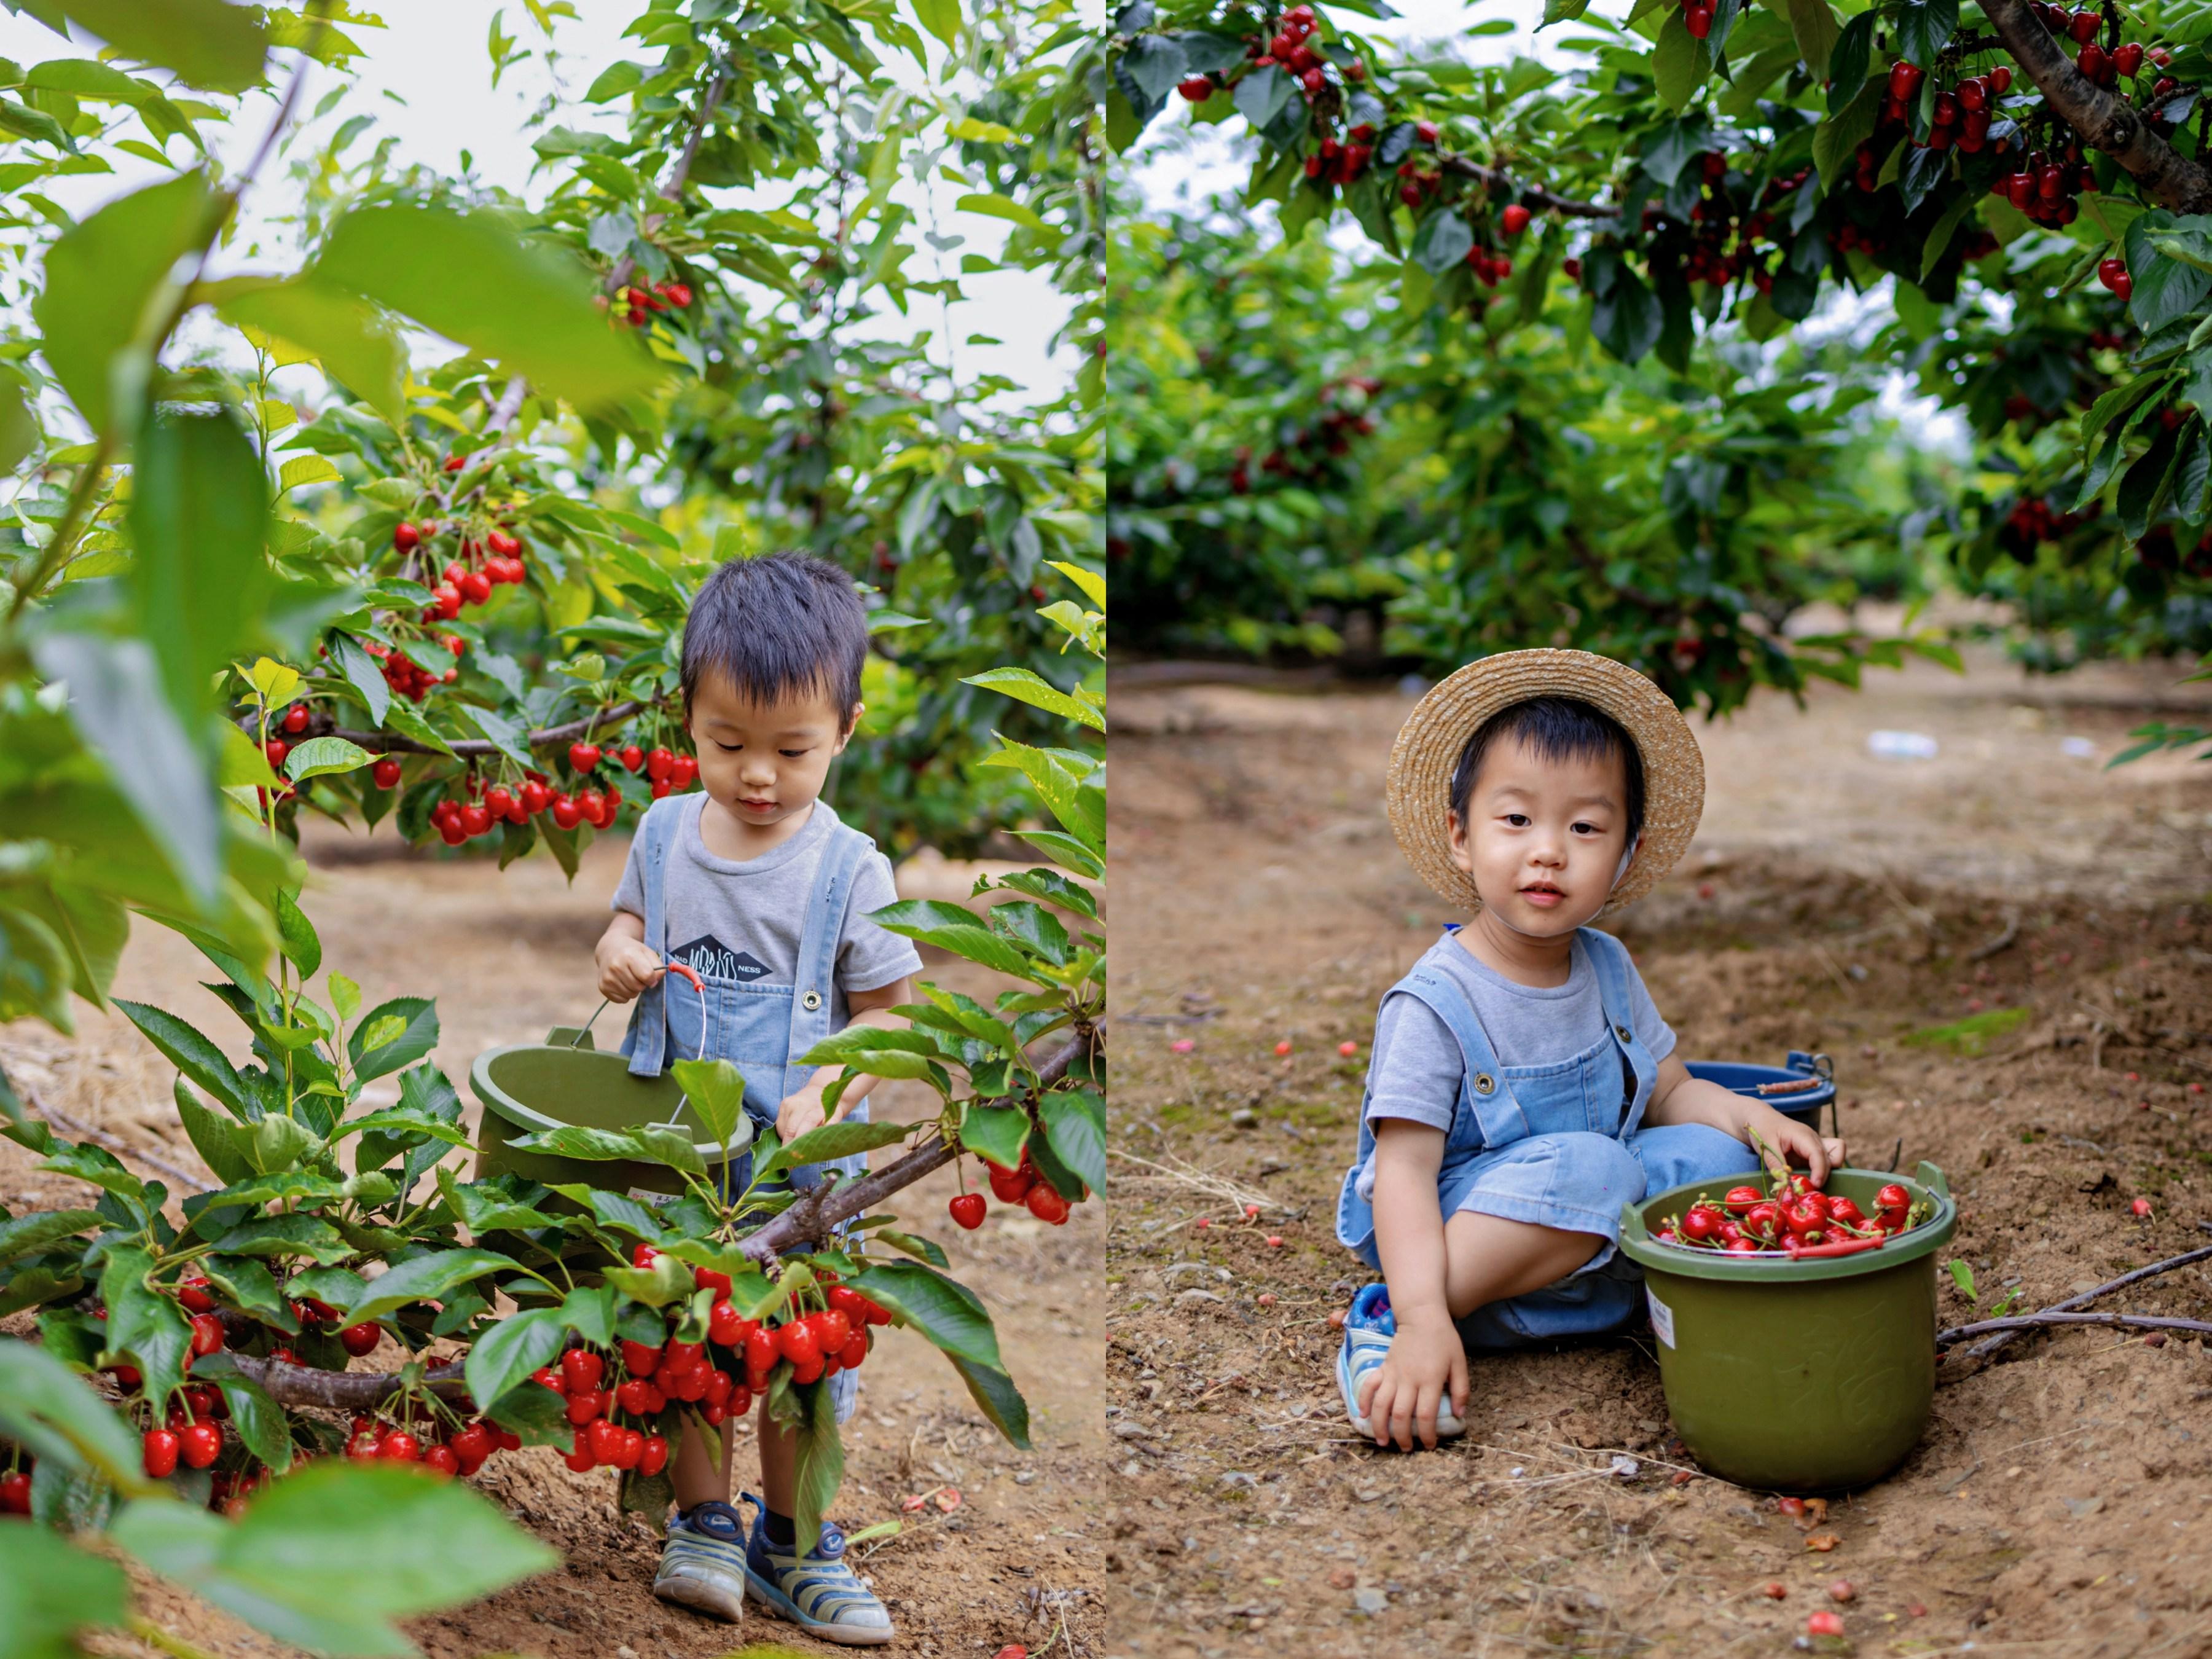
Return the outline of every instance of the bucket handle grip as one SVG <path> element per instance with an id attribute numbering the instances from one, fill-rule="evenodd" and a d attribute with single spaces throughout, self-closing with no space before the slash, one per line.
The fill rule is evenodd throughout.
<path id="1" fill-rule="evenodd" d="M 1922 1160 L 1917 1168 L 1915 1177 L 1919 1184 L 1948 1200 L 1952 1196 L 1947 1178 L 1943 1171 L 1931 1161 Z"/>
<path id="2" fill-rule="evenodd" d="M 1620 1226 L 1622 1237 L 1639 1243 L 1648 1242 L 1648 1232 L 1643 1219 L 1639 1204 L 1632 1200 L 1623 1202 L 1620 1216 Z"/>
<path id="3" fill-rule="evenodd" d="M 671 957 L 666 962 L 666 970 L 681 975 L 690 981 L 704 1003 L 704 984 L 698 973 L 690 965 Z M 611 1004 L 611 998 L 604 998 L 592 1014 L 577 1031 L 568 1045 L 572 1048 L 579 1047 L 589 1034 L 597 1019 Z"/>

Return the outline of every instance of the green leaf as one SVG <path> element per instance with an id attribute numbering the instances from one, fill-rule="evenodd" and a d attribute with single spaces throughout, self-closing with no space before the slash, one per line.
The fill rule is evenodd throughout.
<path id="1" fill-rule="evenodd" d="M 1850 173 L 1856 147 L 1875 131 L 1883 93 L 1881 81 L 1867 80 L 1850 104 L 1818 124 L 1813 138 L 1813 157 L 1824 194 L 1831 192 Z"/>
<path id="2" fill-rule="evenodd" d="M 227 93 L 241 93 L 260 83 L 268 42 L 256 9 L 208 0 L 44 0 L 43 5 L 61 13 L 111 46 L 118 54 L 168 69 L 190 85 Z"/>
<path id="3" fill-rule="evenodd" d="M 136 107 L 160 95 L 154 84 L 125 74 L 111 65 L 89 59 L 52 59 L 33 66 L 21 78 L 24 88 L 64 91 L 81 100 L 123 103 Z"/>
<path id="4" fill-rule="evenodd" d="M 742 1107 L 746 1082 L 738 1068 L 726 1059 L 678 1060 L 669 1067 L 710 1139 L 732 1155 L 751 1142 L 751 1122 Z"/>
<path id="5" fill-rule="evenodd" d="M 1015 1447 L 1028 1449 L 1030 1444 L 1026 1403 L 1009 1376 L 999 1367 L 981 1365 L 955 1353 L 948 1357 L 974 1399 L 987 1417 Z"/>
<path id="6" fill-rule="evenodd" d="M 434 1000 L 407 997 L 391 1000 L 367 1013 L 349 1040 L 349 1054 L 356 1081 L 365 1082 L 404 1068 L 433 1050 L 438 1040 L 440 1028 Z M 394 1018 L 401 1022 L 396 1035 L 388 1036 L 372 1045 L 366 1041 L 380 1021 Z"/>
<path id="7" fill-rule="evenodd" d="M 889 1227 L 883 1227 L 875 1231 L 871 1237 L 893 1248 L 916 1257 L 939 1269 L 949 1267 L 949 1261 L 942 1249 L 928 1238 L 913 1235 Z"/>
<path id="8" fill-rule="evenodd" d="M 1105 719 L 1102 711 L 1055 688 L 1030 670 L 1004 665 L 975 676 L 963 677 L 961 683 L 997 691 L 1024 702 L 1068 718 L 1094 730 L 1105 731 Z"/>
<path id="9" fill-rule="evenodd" d="M 897 1143 L 912 1132 L 912 1126 L 887 1122 L 848 1121 L 823 1124 L 781 1146 L 763 1166 L 771 1173 L 852 1156 Z"/>
<path id="10" fill-rule="evenodd" d="M 1948 249 L 1957 228 L 1975 204 L 1977 198 L 1972 191 L 1963 191 L 1949 205 L 1929 232 L 1923 247 L 1920 276 L 1923 282 L 1927 280 Z"/>
<path id="11" fill-rule="evenodd" d="M 351 771 L 370 763 L 376 757 L 346 738 L 326 735 L 309 738 L 293 748 L 286 756 L 284 772 L 293 781 L 304 781 L 313 777 Z"/>
<path id="12" fill-rule="evenodd" d="M 139 1491 L 145 1486 L 139 1446 L 122 1419 L 64 1364 L 29 1343 L 0 1337 L 0 1431 L 41 1460 L 50 1459 L 73 1471 L 93 1470 L 122 1490 Z M 19 1547 L 19 1531 L 10 1531 L 9 1548 L 0 1551 L 1 1565 Z M 0 1618 L 0 1637 L 7 1633 L 7 1622 Z"/>
<path id="13" fill-rule="evenodd" d="M 263 1115 L 246 1083 L 216 1045 L 187 1022 L 151 1006 L 118 998 L 114 1003 L 149 1041 L 190 1080 L 228 1108 L 242 1122 L 253 1122 Z"/>
<path id="14" fill-rule="evenodd" d="M 654 1211 L 626 1194 L 607 1192 L 579 1183 L 553 1183 L 549 1189 L 586 1207 L 601 1225 L 628 1232 L 644 1241 L 658 1243 L 665 1236 L 666 1228 Z"/>
<path id="15" fill-rule="evenodd" d="M 298 968 L 302 980 L 313 975 L 321 964 L 322 952 L 319 937 L 311 922 L 298 908 L 295 891 L 278 890 L 272 907 L 278 927 L 280 945 L 284 956 Z"/>
<path id="16" fill-rule="evenodd" d="M 565 1125 L 554 1129 L 514 1138 L 509 1144 L 519 1150 L 544 1152 L 555 1156 L 596 1161 L 633 1160 L 659 1164 L 704 1178 L 708 1169 L 694 1142 L 678 1131 L 655 1125 L 636 1125 L 619 1131 Z"/>
<path id="17" fill-rule="evenodd" d="M 440 1300 L 455 1288 L 489 1273 L 514 1269 L 518 1265 L 506 1256 L 477 1249 L 464 1249 L 425 1255 L 399 1264 L 369 1282 L 362 1296 L 344 1311 L 343 1322 L 348 1325 L 383 1317 L 418 1301 Z"/>
<path id="18" fill-rule="evenodd" d="M 2212 272 L 2173 256 L 2205 240 L 2200 228 L 2193 237 L 2189 230 L 2212 222 L 2178 219 L 2165 210 L 2153 210 L 2142 214 L 2129 224 L 2124 240 L 2127 264 L 2133 283 L 2128 311 L 2146 334 L 2197 309 L 2212 290 Z"/>
<path id="19" fill-rule="evenodd" d="M 470 1347 L 464 1374 L 471 1396 L 477 1401 L 495 1401 L 527 1381 L 536 1370 L 552 1362 L 564 1344 L 566 1322 L 562 1309 L 539 1307 L 500 1320 Z"/>
<path id="20" fill-rule="evenodd" d="M 1408 253 L 1413 263 L 1433 276 L 1441 277 L 1447 270 L 1462 263 L 1473 246 L 1473 233 L 1465 218 L 1455 210 L 1443 208 L 1423 217 L 1415 228 Z"/>
<path id="21" fill-rule="evenodd" d="M 1007 1170 L 1018 1169 L 1032 1123 L 1026 1111 L 1013 1108 L 985 1106 L 972 1101 L 966 1103 L 959 1133 L 963 1147 Z"/>
<path id="22" fill-rule="evenodd" d="M 46 253 L 44 286 L 32 309 L 42 337 L 40 351 L 94 433 L 108 429 L 118 376 L 130 387 L 133 410 L 152 367 L 151 341 L 141 337 L 143 323 L 179 259 L 206 235 L 212 203 L 204 178 L 190 172 L 111 202 L 61 236 Z M 119 11 L 155 12 L 135 0 L 105 0 Z"/>
<path id="23" fill-rule="evenodd" d="M 101 1225 L 102 1218 L 98 1212 L 86 1209 L 69 1209 L 34 1212 L 0 1221 L 0 1264 L 44 1248 L 61 1240 Z"/>
<path id="24" fill-rule="evenodd" d="M 307 1255 L 326 1267 L 343 1259 L 351 1252 L 345 1240 L 331 1223 L 313 1215 L 296 1213 L 255 1218 L 227 1231 L 213 1243 L 219 1252 L 234 1255 L 265 1257 Z"/>
<path id="25" fill-rule="evenodd" d="M 1842 30 L 1828 0 L 1782 0 L 1782 9 L 1791 29 L 1799 56 L 1815 80 L 1823 80 L 1831 76 L 1831 58 Z"/>
<path id="26" fill-rule="evenodd" d="M 1106 1178 L 1104 1141 L 1106 1116 L 1104 1098 L 1091 1091 L 1062 1091 L 1045 1093 L 1038 1100 L 1038 1109 L 1051 1150 L 1095 1193 L 1103 1193 Z"/>
<path id="27" fill-rule="evenodd" d="M 381 726 L 391 701 L 391 690 L 376 662 L 352 635 L 338 632 L 331 636 L 333 653 L 349 684 L 362 696 L 373 725 Z"/>
<path id="28" fill-rule="evenodd" d="M 142 633 L 153 644 L 170 705 L 190 720 L 211 705 L 213 680 L 247 642 L 264 603 L 269 499 L 263 465 L 237 421 L 226 413 L 163 416 L 142 436 L 136 454 L 129 522 L 138 556 L 131 574 Z"/>
<path id="29" fill-rule="evenodd" d="M 1250 70 L 1239 80 L 1234 91 L 1234 107 L 1247 118 L 1255 133 L 1271 126 L 1299 90 L 1291 76 L 1279 67 L 1271 65 Z"/>
<path id="30" fill-rule="evenodd" d="M 465 1483 L 447 1480 L 417 1465 L 319 1461 L 260 1493 L 236 1522 L 175 1503 L 142 1502 L 125 1508 L 112 1530 L 117 1542 L 150 1567 L 282 1642 L 336 1656 L 404 1656 L 415 1650 L 392 1622 L 468 1601 L 559 1564 L 556 1553 L 523 1531 Z"/>
<path id="31" fill-rule="evenodd" d="M 951 48 L 957 48 L 961 16 L 959 0 L 911 0 L 916 18 L 928 32 Z"/>
<path id="32" fill-rule="evenodd" d="M 1958 0 L 1905 0 L 1897 13 L 1896 24 L 1899 48 L 1907 59 L 1924 70 L 1933 66 L 1941 50 L 1956 30 L 1959 13 Z"/>
<path id="33" fill-rule="evenodd" d="M 331 229 L 314 269 L 316 276 L 375 301 L 527 376 L 534 386 L 592 411 L 651 393 L 665 373 L 595 307 L 593 275 L 574 255 L 551 241 L 528 238 L 516 222 L 489 210 L 461 213 L 441 207 L 375 205 L 353 210 Z"/>
<path id="34" fill-rule="evenodd" d="M 80 1547 L 47 1527 L 26 1522 L 9 1525 L 8 1548 L 0 1551 L 0 1659 L 76 1659 L 85 1651 L 75 1638 L 79 1632 L 97 1629 L 112 1631 L 124 1627 L 129 1616 L 129 1584 L 121 1565 Z"/>
<path id="35" fill-rule="evenodd" d="M 1832 117 L 1856 102 L 1867 82 L 1879 12 L 1870 8 L 1845 21 L 1832 48 L 1827 66 L 1828 88 L 1826 107 Z"/>
<path id="36" fill-rule="evenodd" d="M 573 1443 L 574 1428 L 567 1422 L 562 1398 L 533 1382 L 526 1381 L 483 1408 L 488 1418 L 518 1435 L 526 1445 L 558 1445 L 566 1450 Z"/>
<path id="37" fill-rule="evenodd" d="M 1686 108 L 1711 72 L 1715 58 L 1709 40 L 1692 37 L 1686 29 L 1683 10 L 1670 9 L 1661 27 L 1658 40 L 1651 58 L 1654 87 L 1662 104 L 1678 114 Z"/>
<path id="38" fill-rule="evenodd" d="M 202 1359 L 194 1375 L 211 1377 L 221 1389 L 229 1408 L 232 1425 L 253 1456 L 280 1474 L 291 1466 L 292 1447 L 289 1421 L 284 1412 L 260 1385 L 240 1373 L 222 1370 Z"/>
<path id="39" fill-rule="evenodd" d="M 1974 1277 L 1970 1265 L 1963 1260 L 1954 1258 L 1948 1262 L 1948 1269 L 1954 1283 L 1963 1294 L 1972 1302 L 1978 1302 Z"/>

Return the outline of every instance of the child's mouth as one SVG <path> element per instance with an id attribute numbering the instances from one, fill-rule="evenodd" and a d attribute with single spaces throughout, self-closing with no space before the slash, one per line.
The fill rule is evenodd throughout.
<path id="1" fill-rule="evenodd" d="M 1563 902 L 1565 895 L 1559 890 L 1549 886 L 1539 885 L 1522 889 L 1522 895 L 1526 902 L 1538 908 L 1552 908 Z"/>

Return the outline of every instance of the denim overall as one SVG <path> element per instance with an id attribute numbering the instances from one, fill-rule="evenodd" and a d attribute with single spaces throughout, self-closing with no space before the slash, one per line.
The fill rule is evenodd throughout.
<path id="1" fill-rule="evenodd" d="M 656 1076 L 672 1060 L 696 1057 L 730 1060 L 745 1078 L 744 1107 L 757 1132 L 775 1127 L 781 1101 L 804 1085 L 815 1069 L 798 1059 L 832 1033 L 836 957 L 855 876 L 875 844 L 870 837 L 841 823 L 826 802 L 817 799 L 811 811 L 828 816 L 830 825 L 800 933 L 795 981 L 738 981 L 702 972 L 702 995 L 679 975 L 666 975 L 639 996 L 621 1046 L 633 1075 Z M 665 866 L 684 836 L 695 836 L 705 794 L 670 795 L 651 806 L 635 833 L 644 894 L 645 945 L 665 962 L 668 954 Z M 791 1169 L 788 1183 L 799 1190 L 814 1188 L 831 1169 L 848 1182 L 867 1172 L 865 1153 Z M 848 1420 L 854 1406 L 856 1374 L 842 1370 L 830 1379 L 839 1422 Z M 751 1178 L 750 1151 L 732 1161 L 732 1181 L 740 1187 Z M 844 1121 L 866 1121 L 870 1114 L 866 1098 L 845 1103 Z"/>
<path id="2" fill-rule="evenodd" d="M 1462 1209 L 1604 1237 L 1606 1243 L 1583 1267 L 1549 1286 L 1479 1308 L 1456 1323 L 1469 1349 L 1506 1349 L 1547 1339 L 1616 1331 L 1633 1321 L 1640 1302 L 1640 1273 L 1616 1249 L 1621 1204 L 1689 1182 L 1719 1180 L 1757 1167 L 1752 1149 L 1718 1129 L 1699 1124 L 1640 1127 L 1659 1065 L 1632 1026 L 1627 949 L 1611 935 L 1585 926 L 1577 934 L 1595 970 L 1607 1030 L 1598 1043 L 1568 1060 L 1540 1066 L 1501 1066 L 1473 1004 L 1452 979 L 1419 967 L 1384 994 L 1419 999 L 1454 1033 L 1465 1066 L 1438 1177 L 1439 1208 L 1446 1219 Z M 1362 1101 L 1358 1160 L 1342 1184 L 1337 1221 L 1338 1238 L 1371 1267 L 1379 1268 L 1372 1204 L 1357 1192 L 1356 1182 L 1372 1158 L 1375 1139 L 1365 1115 L 1374 1083 L 1373 1060 Z"/>

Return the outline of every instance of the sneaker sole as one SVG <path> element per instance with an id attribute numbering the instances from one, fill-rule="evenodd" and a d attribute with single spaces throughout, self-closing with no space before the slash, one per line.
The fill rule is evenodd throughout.
<path id="1" fill-rule="evenodd" d="M 702 1579 L 685 1576 L 655 1581 L 652 1589 L 657 1598 L 682 1605 L 733 1624 L 743 1622 L 744 1595 L 741 1591 L 733 1595 L 730 1591 Z"/>
<path id="2" fill-rule="evenodd" d="M 842 1626 L 809 1620 L 779 1594 L 764 1587 L 748 1570 L 746 1588 L 748 1595 L 773 1618 L 792 1624 L 807 1634 L 842 1645 L 858 1646 L 884 1645 L 895 1640 L 896 1632 L 893 1628 L 873 1629 Z"/>

